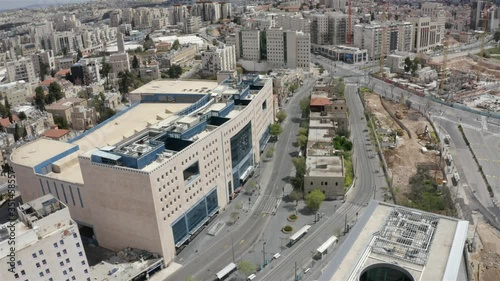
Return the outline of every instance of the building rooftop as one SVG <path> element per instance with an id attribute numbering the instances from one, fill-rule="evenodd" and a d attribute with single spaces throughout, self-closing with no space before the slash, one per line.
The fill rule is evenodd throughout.
<path id="1" fill-rule="evenodd" d="M 218 85 L 217 82 L 213 81 L 195 80 L 197 81 L 173 80 L 155 80 L 131 92 L 130 94 L 161 94 L 168 93 L 191 94 L 207 94 Z"/>
<path id="2" fill-rule="evenodd" d="M 323 106 L 330 105 L 333 103 L 328 98 L 322 97 L 313 97 L 310 102 L 310 106 Z"/>
<path id="3" fill-rule="evenodd" d="M 344 174 L 343 169 L 342 157 L 338 156 L 308 156 L 306 159 L 306 171 L 307 169 L 306 176 L 313 176 L 343 177 Z"/>
<path id="4" fill-rule="evenodd" d="M 352 229 L 346 240 L 340 247 L 318 281 L 343 280 L 349 281 L 360 280 L 360 275 L 369 270 L 384 265 L 410 276 L 409 280 L 459 280 L 458 274 L 468 229 L 468 222 L 449 217 L 442 216 L 413 209 L 372 200 Z"/>
<path id="5" fill-rule="evenodd" d="M 160 267 L 163 259 L 156 255 L 143 250 L 127 248 L 106 260 L 99 263 L 91 268 L 91 272 L 92 280 L 103 281 L 107 281 L 111 280 L 118 281 L 127 281 L 132 280 L 147 271 Z"/>
<path id="6" fill-rule="evenodd" d="M 58 139 L 62 137 L 70 132 L 70 130 L 64 129 L 50 129 L 46 131 L 42 134 L 45 137 L 53 139 Z"/>

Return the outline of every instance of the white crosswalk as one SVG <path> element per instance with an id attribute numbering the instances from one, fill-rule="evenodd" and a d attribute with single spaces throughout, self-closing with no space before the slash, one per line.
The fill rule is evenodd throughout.
<path id="1" fill-rule="evenodd" d="M 261 212 L 264 214 L 271 214 L 273 211 L 277 203 L 277 198 L 273 196 L 267 195 L 263 195 L 262 201 L 257 210 L 257 212 Z"/>

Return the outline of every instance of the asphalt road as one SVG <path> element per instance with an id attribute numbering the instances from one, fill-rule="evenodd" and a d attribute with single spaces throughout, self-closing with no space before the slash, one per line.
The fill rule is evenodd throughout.
<path id="1" fill-rule="evenodd" d="M 236 228 L 229 233 L 222 233 L 220 239 L 210 245 L 206 245 L 205 249 L 199 252 L 196 257 L 186 262 L 182 267 L 167 278 L 166 280 L 179 281 L 192 277 L 196 280 L 213 280 L 216 273 L 228 264 L 233 261 L 233 251 L 236 259 L 248 251 L 252 244 L 256 242 L 265 230 L 268 223 L 271 217 L 262 214 L 259 210 L 259 205 L 266 203 L 262 199 L 252 210 L 252 214 Z M 283 131 L 276 146 L 274 165 L 266 168 L 271 172 L 268 177 L 261 175 L 259 184 L 263 189 L 261 194 L 275 197 L 282 195 L 282 188 L 285 183 L 283 179 L 288 177 L 292 173 L 293 166 L 289 152 L 292 149 L 296 149 L 292 145 L 295 141 L 299 126 L 298 120 L 301 114 L 299 104 L 300 99 L 310 92 L 314 84 L 314 79 L 310 79 L 291 97 L 287 107 L 288 118 L 284 122 L 283 127 Z M 236 242 L 231 238 L 231 236 L 236 238 Z"/>
<path id="2" fill-rule="evenodd" d="M 375 198 L 383 201 L 383 194 L 387 186 L 380 166 L 378 157 L 374 157 L 376 153 L 371 144 L 366 141 L 368 137 L 367 128 L 367 123 L 364 119 L 364 111 L 359 97 L 357 94 L 357 86 L 353 84 L 347 84 L 345 94 L 348 104 L 350 113 L 349 118 L 353 142 L 354 152 L 353 162 L 355 166 L 356 175 L 354 187 L 349 190 L 346 199 L 346 203 L 341 206 L 332 217 L 327 217 L 325 222 L 320 226 L 309 233 L 292 247 L 284 256 L 273 262 L 271 268 L 265 268 L 262 272 L 258 274 L 256 280 L 293 280 L 296 262 L 298 273 L 308 278 L 314 278 L 320 275 L 329 258 L 327 256 L 320 261 L 313 261 L 312 259 L 316 249 L 339 229 L 344 229 L 346 214 L 348 224 L 352 225 L 356 219 L 356 214 L 360 215 L 364 209 L 365 205 L 374 197 L 374 190 L 376 190 Z M 309 272 L 305 275 L 303 273 L 304 269 L 311 267 Z"/>
<path id="3" fill-rule="evenodd" d="M 462 136 L 458 128 L 459 124 L 463 126 L 467 135 L 472 135 L 472 138 L 480 143 L 478 137 L 470 133 L 473 131 L 489 131 L 500 132 L 499 121 L 491 118 L 485 121 L 481 115 L 451 107 L 441 105 L 424 97 L 414 95 L 409 92 L 374 78 L 367 76 L 365 71 L 353 69 L 353 66 L 347 66 L 343 68 L 337 66 L 336 73 L 346 76 L 345 81 L 348 82 L 358 83 L 372 89 L 378 94 L 390 98 L 398 98 L 402 95 L 411 101 L 414 109 L 420 110 L 428 113 L 435 124 L 445 134 L 449 134 L 451 138 L 451 151 L 456 167 L 461 179 L 459 188 L 463 188 L 465 193 L 470 197 L 470 209 L 479 211 L 496 227 L 500 229 L 500 209 L 494 203 L 487 190 L 486 185 L 470 152 L 464 141 Z M 493 135 L 489 134 L 488 145 L 479 145 L 473 146 L 475 153 L 483 156 L 488 154 L 488 161 L 484 161 L 483 170 L 490 172 L 495 171 L 494 176 L 498 173 L 497 165 L 500 159 L 496 157 L 497 153 L 489 153 L 488 150 L 493 149 L 497 149 L 494 144 L 497 143 L 498 135 Z M 325 69 L 329 69 L 328 59 L 325 59 L 317 62 L 324 64 Z M 500 186 L 495 187 L 497 189 L 496 196 L 500 193 Z"/>

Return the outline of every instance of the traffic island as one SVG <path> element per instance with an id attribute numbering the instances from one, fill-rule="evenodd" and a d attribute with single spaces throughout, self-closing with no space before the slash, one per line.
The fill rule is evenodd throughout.
<path id="1" fill-rule="evenodd" d="M 289 225 L 287 225 L 283 227 L 282 230 L 283 233 L 287 234 L 293 231 L 293 227 Z"/>
<path id="2" fill-rule="evenodd" d="M 295 222 L 298 218 L 298 216 L 294 214 L 292 214 L 288 216 L 287 220 L 291 222 Z"/>

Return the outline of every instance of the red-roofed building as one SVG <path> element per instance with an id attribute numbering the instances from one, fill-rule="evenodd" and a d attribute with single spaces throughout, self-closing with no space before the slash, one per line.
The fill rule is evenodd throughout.
<path id="1" fill-rule="evenodd" d="M 325 107 L 332 105 L 332 101 L 325 97 L 312 97 L 310 103 L 310 110 L 313 112 L 321 112 L 325 111 Z"/>
<path id="2" fill-rule="evenodd" d="M 0 119 L 0 123 L 2 126 L 4 130 L 10 126 L 11 124 L 11 123 L 8 117 L 4 118 L 2 118 Z M 15 123 L 19 121 L 19 119 L 17 115 L 12 115 L 13 122 Z"/>
<path id="3" fill-rule="evenodd" d="M 65 78 L 68 73 L 70 73 L 70 69 L 62 69 L 55 73 L 55 77 L 60 80 L 61 79 Z"/>
<path id="4" fill-rule="evenodd" d="M 56 79 L 50 78 L 48 79 L 47 79 L 39 83 L 39 86 L 45 87 L 43 86 L 47 87 L 52 83 L 57 81 Z"/>
<path id="5" fill-rule="evenodd" d="M 60 129 L 56 128 L 54 129 L 50 129 L 46 131 L 42 134 L 43 137 L 55 140 L 61 141 L 65 141 L 69 139 L 70 137 L 70 130 L 64 129 Z"/>

